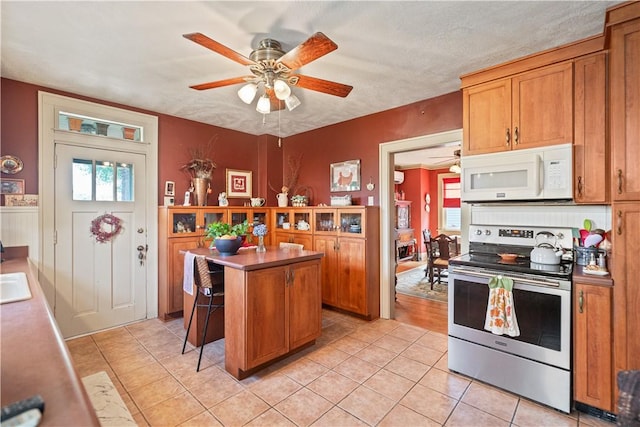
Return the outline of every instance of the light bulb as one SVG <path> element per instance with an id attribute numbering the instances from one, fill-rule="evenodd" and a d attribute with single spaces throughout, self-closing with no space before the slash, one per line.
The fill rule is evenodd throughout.
<path id="1" fill-rule="evenodd" d="M 288 98 L 291 94 L 291 90 L 289 86 L 287 85 L 285 81 L 278 79 L 276 79 L 274 83 L 274 92 L 276 96 L 279 100 L 284 100 Z"/>
<path id="2" fill-rule="evenodd" d="M 291 111 L 301 104 L 300 100 L 294 95 L 292 94 L 284 100 L 287 107 L 289 111 Z"/>
<path id="3" fill-rule="evenodd" d="M 238 91 L 238 95 L 241 100 L 247 104 L 250 104 L 253 100 L 256 94 L 257 90 L 257 84 L 250 83 L 241 87 Z"/>
<path id="4" fill-rule="evenodd" d="M 458 163 L 454 163 L 449 169 L 450 172 L 455 173 L 461 173 L 461 168 L 459 164 Z"/>
<path id="5" fill-rule="evenodd" d="M 270 112 L 270 101 L 269 97 L 265 94 L 266 95 L 261 96 L 258 101 L 256 107 L 256 111 L 263 114 L 269 114 Z"/>

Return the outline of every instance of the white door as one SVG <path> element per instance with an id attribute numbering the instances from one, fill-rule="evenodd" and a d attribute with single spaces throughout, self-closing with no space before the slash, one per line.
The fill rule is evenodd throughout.
<path id="1" fill-rule="evenodd" d="M 145 318 L 146 314 L 146 264 L 145 260 L 146 240 L 145 208 L 146 204 L 145 183 L 145 155 L 55 143 L 55 156 L 55 316 L 64 337 L 70 337 L 120 325 Z M 92 221 L 105 214 L 111 214 L 120 221 L 121 231 L 103 242 L 98 242 L 91 229 Z M 99 221 L 101 231 L 109 235 L 113 230 L 113 226 Z"/>

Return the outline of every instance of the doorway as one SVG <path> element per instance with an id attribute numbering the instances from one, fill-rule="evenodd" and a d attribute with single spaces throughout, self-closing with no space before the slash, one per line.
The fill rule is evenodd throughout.
<path id="1" fill-rule="evenodd" d="M 157 257 L 158 251 L 157 188 L 157 117 L 39 91 L 39 229 L 41 244 L 40 262 L 38 266 L 40 284 L 65 338 L 86 334 L 143 319 L 157 317 Z M 93 221 L 112 215 L 107 223 L 99 220 L 99 228 L 94 230 Z M 77 119 L 84 127 L 74 128 L 72 119 Z M 113 221 L 120 223 L 122 228 L 114 233 Z M 135 129 L 135 136 L 127 135 L 129 129 Z M 103 243 L 98 237 L 108 237 Z M 77 177 L 77 171 L 85 173 Z"/>
<path id="2" fill-rule="evenodd" d="M 380 276 L 381 280 L 380 299 L 380 309 L 381 317 L 389 319 L 395 318 L 395 300 L 394 296 L 395 270 L 394 231 L 394 187 L 393 176 L 395 155 L 399 153 L 447 144 L 462 140 L 462 129 L 384 143 L 379 146 L 379 154 L 380 191 L 381 205 L 381 217 Z M 465 239 L 464 231 L 468 220 L 468 214 L 463 204 L 462 211 L 463 242 Z"/>

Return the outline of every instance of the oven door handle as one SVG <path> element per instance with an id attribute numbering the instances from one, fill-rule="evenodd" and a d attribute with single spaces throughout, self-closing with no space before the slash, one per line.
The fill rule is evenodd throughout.
<path id="1" fill-rule="evenodd" d="M 507 274 L 499 273 L 491 274 L 493 273 L 486 273 L 477 271 L 473 271 L 466 269 L 454 267 L 452 269 L 452 273 L 462 273 L 471 276 L 487 278 L 492 278 L 496 276 L 496 275 L 500 275 L 504 277 L 511 278 L 514 282 L 525 283 L 537 286 L 544 286 L 559 287 L 559 283 L 552 281 L 541 281 L 525 278 L 512 276 Z"/>

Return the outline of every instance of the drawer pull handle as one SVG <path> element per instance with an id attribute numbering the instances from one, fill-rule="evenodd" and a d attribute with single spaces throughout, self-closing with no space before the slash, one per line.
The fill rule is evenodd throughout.
<path id="1" fill-rule="evenodd" d="M 622 212 L 623 211 L 619 210 L 617 212 L 617 234 L 620 235 L 622 234 Z"/>
<path id="2" fill-rule="evenodd" d="M 578 184 L 577 182 L 578 196 L 581 197 L 582 197 L 582 192 L 583 188 L 582 177 L 580 176 L 578 176 Z"/>
<path id="3" fill-rule="evenodd" d="M 510 130 L 508 127 L 506 130 L 506 146 L 509 146 L 511 137 L 510 134 Z"/>
<path id="4" fill-rule="evenodd" d="M 583 309 L 584 301 L 583 291 L 581 290 L 580 292 L 578 301 L 579 305 L 579 313 L 583 313 Z"/>
<path id="5" fill-rule="evenodd" d="M 618 184 L 618 188 L 617 190 L 618 194 L 622 194 L 623 190 L 622 189 L 623 177 L 623 173 L 621 169 L 618 169 L 617 172 Z"/>
<path id="6" fill-rule="evenodd" d="M 518 127 L 515 127 L 514 132 L 514 141 L 515 145 L 518 145 L 519 141 L 519 134 Z"/>

